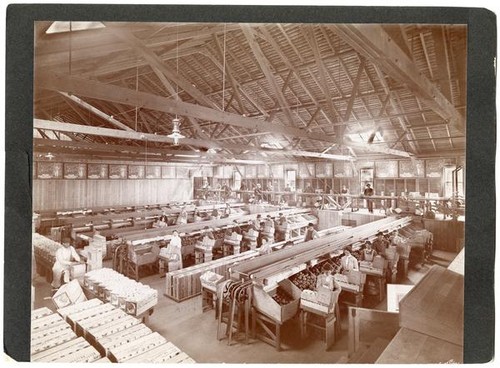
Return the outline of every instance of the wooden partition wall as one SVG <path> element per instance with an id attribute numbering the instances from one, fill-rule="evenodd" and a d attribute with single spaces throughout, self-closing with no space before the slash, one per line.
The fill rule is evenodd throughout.
<path id="1" fill-rule="evenodd" d="M 177 179 L 115 180 L 33 180 L 33 210 L 52 210 L 121 205 L 136 205 L 160 203 L 165 203 L 173 201 L 185 201 L 193 198 L 193 179 L 175 178 Z"/>

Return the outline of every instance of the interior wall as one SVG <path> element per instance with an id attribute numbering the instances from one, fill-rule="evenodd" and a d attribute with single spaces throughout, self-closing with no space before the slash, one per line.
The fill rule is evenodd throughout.
<path id="1" fill-rule="evenodd" d="M 193 179 L 175 178 L 177 179 L 117 180 L 33 180 L 33 210 L 58 210 L 91 207 L 164 203 L 175 201 L 183 201 L 192 199 L 193 193 Z"/>

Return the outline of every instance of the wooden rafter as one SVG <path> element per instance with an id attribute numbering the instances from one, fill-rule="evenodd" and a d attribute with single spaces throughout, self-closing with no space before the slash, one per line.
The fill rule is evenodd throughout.
<path id="1" fill-rule="evenodd" d="M 464 132 L 465 128 L 465 122 L 461 115 L 432 82 L 419 73 L 411 59 L 409 59 L 396 43 L 391 43 L 390 38 L 380 25 L 374 25 L 336 24 L 332 25 L 337 33 L 348 43 L 361 54 L 374 63 L 379 65 L 385 72 L 403 83 L 406 83 L 413 92 L 423 98 L 431 108 L 432 108 L 446 120 L 449 120 L 459 131 Z"/>
<path id="2" fill-rule="evenodd" d="M 71 95 L 65 92 L 58 92 L 63 96 L 68 99 L 76 103 L 87 110 L 98 116 L 104 120 L 117 127 L 124 130 L 128 131 L 132 131 L 134 130 L 114 118 L 114 117 L 107 114 L 88 103 L 77 97 L 78 96 Z"/>
<path id="3" fill-rule="evenodd" d="M 335 139 L 323 134 L 307 133 L 301 129 L 290 127 L 285 127 L 275 124 L 269 124 L 252 118 L 248 118 L 238 115 L 180 101 L 174 101 L 158 96 L 147 93 L 95 82 L 79 78 L 58 75 L 53 73 L 45 74 L 39 73 L 35 84 L 41 88 L 63 91 L 93 98 L 152 109 L 159 111 L 202 119 L 269 132 L 294 136 L 308 139 L 325 141 L 334 143 Z"/>
<path id="4" fill-rule="evenodd" d="M 287 119 L 289 124 L 293 125 L 293 118 L 290 112 L 288 104 L 281 90 L 278 86 L 274 75 L 269 64 L 269 61 L 267 60 L 258 43 L 255 39 L 254 30 L 247 24 L 241 24 L 241 28 L 246 39 L 252 51 L 255 58 L 271 87 L 276 97 L 281 108 Z"/>

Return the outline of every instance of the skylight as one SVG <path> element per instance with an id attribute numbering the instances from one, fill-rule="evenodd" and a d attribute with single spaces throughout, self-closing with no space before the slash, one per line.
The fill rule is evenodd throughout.
<path id="1" fill-rule="evenodd" d="M 100 22 L 71 22 L 71 31 L 80 31 L 84 30 L 104 28 L 104 24 Z M 47 29 L 46 34 L 50 34 L 68 32 L 70 31 L 70 22 L 61 21 L 57 21 L 52 23 L 52 25 Z"/>

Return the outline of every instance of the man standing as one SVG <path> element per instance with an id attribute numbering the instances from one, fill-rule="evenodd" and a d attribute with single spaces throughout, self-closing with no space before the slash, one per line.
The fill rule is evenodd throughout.
<path id="1" fill-rule="evenodd" d="M 367 204 L 368 209 L 369 213 L 373 213 L 373 200 L 368 197 L 373 197 L 374 192 L 369 183 L 367 183 L 365 188 L 364 191 L 364 196 L 369 198 L 366 198 Z"/>

